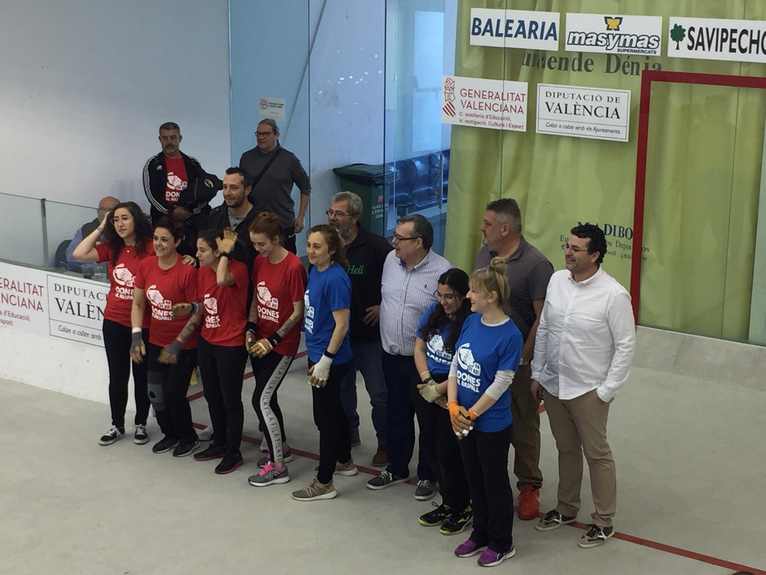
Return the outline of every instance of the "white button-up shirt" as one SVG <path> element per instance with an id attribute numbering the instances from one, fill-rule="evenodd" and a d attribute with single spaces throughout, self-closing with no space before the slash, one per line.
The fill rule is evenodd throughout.
<path id="1" fill-rule="evenodd" d="M 574 281 L 569 270 L 560 270 L 551 277 L 536 337 L 532 375 L 549 393 L 564 400 L 576 398 L 594 389 L 603 401 L 609 402 L 628 378 L 635 347 L 635 326 L 629 293 L 611 276 L 600 268 L 592 277 L 580 282 Z"/>
<path id="2" fill-rule="evenodd" d="M 385 352 L 394 355 L 413 356 L 417 326 L 422 314 L 436 299 L 434 295 L 440 275 L 452 267 L 444 257 L 430 250 L 417 265 L 408 270 L 394 251 L 389 252 L 384 263 L 382 277 L 380 319 L 380 329 L 382 345 Z"/>

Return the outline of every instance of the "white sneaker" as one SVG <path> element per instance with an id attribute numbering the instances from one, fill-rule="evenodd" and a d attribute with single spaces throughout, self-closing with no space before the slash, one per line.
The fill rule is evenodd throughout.
<path id="1" fill-rule="evenodd" d="M 99 444 L 103 446 L 107 446 L 112 444 L 119 440 L 125 433 L 121 431 L 115 426 L 113 426 L 108 430 L 101 436 L 99 440 Z"/>

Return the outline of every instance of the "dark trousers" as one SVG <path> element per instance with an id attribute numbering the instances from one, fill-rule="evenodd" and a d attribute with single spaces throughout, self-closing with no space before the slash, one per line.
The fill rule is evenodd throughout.
<path id="1" fill-rule="evenodd" d="M 252 398 L 252 405 L 259 419 L 259 430 L 266 436 L 270 435 L 267 424 L 264 420 L 261 414 L 260 403 L 263 390 L 259 390 L 258 382 L 262 382 L 265 388 L 265 384 L 271 376 L 275 368 L 274 362 L 277 358 L 284 357 L 274 353 L 272 353 L 263 358 L 250 357 L 254 377 L 256 381 L 256 386 Z M 286 442 L 286 435 L 283 414 L 278 402 L 278 385 L 271 394 L 269 401 L 269 407 L 278 424 L 281 435 L 281 440 L 283 444 Z"/>
<path id="2" fill-rule="evenodd" d="M 159 363 L 158 358 L 162 348 L 149 343 L 147 351 L 148 373 L 148 394 L 161 430 L 165 436 L 186 442 L 196 440 L 197 436 L 192 424 L 191 411 L 186 395 L 188 390 L 191 375 L 196 365 L 196 350 L 182 350 L 179 354 L 177 363 L 171 365 Z"/>
<path id="3" fill-rule="evenodd" d="M 256 383 L 252 401 L 253 406 L 260 420 L 271 458 L 276 463 L 282 463 L 284 458 L 284 423 L 281 410 L 278 404 L 276 394 L 293 361 L 294 356 L 284 356 L 272 351 L 263 358 L 253 358 L 253 366 Z"/>
<path id="4" fill-rule="evenodd" d="M 282 228 L 282 244 L 286 249 L 294 254 L 297 254 L 296 238 L 296 234 L 292 226 L 289 228 Z"/>
<path id="5" fill-rule="evenodd" d="M 125 420 L 125 412 L 128 400 L 128 386 L 132 367 L 136 411 L 134 425 L 146 425 L 150 405 L 147 388 L 147 371 L 145 362 L 137 364 L 132 362 L 130 358 L 130 350 L 132 338 L 131 328 L 104 318 L 102 328 L 109 373 L 109 395 L 112 424 L 124 432 Z M 148 341 L 148 330 L 143 330 L 143 337 L 145 345 Z"/>
<path id="6" fill-rule="evenodd" d="M 340 383 L 347 375 L 348 370 L 352 369 L 351 362 L 343 364 L 331 366 L 329 378 L 326 385 L 321 388 L 312 388 L 313 410 L 315 422 L 319 428 L 320 436 L 320 459 L 317 479 L 324 484 L 331 483 L 337 462 L 348 463 L 351 459 L 351 445 L 348 421 L 342 406 L 340 394 Z M 309 361 L 309 367 L 313 364 Z"/>
<path id="7" fill-rule="evenodd" d="M 372 408 L 371 415 L 379 446 L 385 448 L 385 437 L 387 394 L 385 380 L 382 367 L 382 348 L 380 339 L 367 340 L 351 339 L 353 357 L 352 361 L 353 367 L 349 371 L 348 375 L 341 384 L 341 397 L 352 435 L 358 435 L 359 419 L 357 408 L 356 372 L 361 372 L 370 400 Z"/>
<path id="8" fill-rule="evenodd" d="M 413 357 L 407 356 L 393 355 L 383 352 L 383 368 L 388 397 L 387 410 L 386 447 L 389 460 L 388 471 L 399 477 L 409 477 L 409 464 L 414 450 L 415 438 L 414 416 L 416 415 L 420 432 L 419 437 L 419 452 L 417 474 L 419 480 L 438 481 L 437 471 L 432 464 L 435 427 L 434 420 L 435 412 L 428 408 L 433 407 L 421 397 L 417 390 L 417 385 L 420 381 Z"/>
<path id="9" fill-rule="evenodd" d="M 432 409 L 436 411 L 434 415 L 436 443 L 435 448 L 439 479 L 439 486 L 443 504 L 447 505 L 451 510 L 462 511 L 470 504 L 470 495 L 459 444 L 458 440 L 452 428 L 448 410 L 431 403 Z"/>
<path id="10" fill-rule="evenodd" d="M 198 349 L 198 362 L 201 374 L 204 393 L 207 402 L 213 429 L 212 444 L 225 448 L 227 454 L 236 455 L 240 454 L 244 414 L 242 399 L 243 376 L 247 353 L 243 347 L 229 347 L 214 345 L 200 337 Z"/>
<path id="11" fill-rule="evenodd" d="M 485 544 L 497 552 L 506 552 L 513 547 L 513 502 L 508 470 L 508 454 L 513 430 L 509 427 L 501 431 L 491 432 L 471 431 L 468 436 L 459 441 L 464 467 L 469 487 L 473 509 L 473 530 L 470 538 L 480 544 Z"/>
<path id="12" fill-rule="evenodd" d="M 514 472 L 518 481 L 516 485 L 520 488 L 525 485 L 530 485 L 538 489 L 542 486 L 543 478 L 539 465 L 541 444 L 540 427 L 539 402 L 531 395 L 531 369 L 529 365 L 520 366 L 515 374 L 512 386 L 511 405 L 513 426 L 512 437 L 512 443 L 514 447 Z"/>

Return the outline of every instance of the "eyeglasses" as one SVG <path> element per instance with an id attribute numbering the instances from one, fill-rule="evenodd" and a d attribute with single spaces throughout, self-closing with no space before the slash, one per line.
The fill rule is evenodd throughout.
<path id="1" fill-rule="evenodd" d="M 391 240 L 392 243 L 396 243 L 404 241 L 412 240 L 416 240 L 421 238 L 421 236 L 417 236 L 409 237 L 399 236 L 398 234 L 394 234 Z"/>
<path id="2" fill-rule="evenodd" d="M 587 248 L 583 248 L 572 246 L 568 243 L 565 243 L 562 247 L 563 252 L 568 250 L 574 253 L 578 253 L 587 252 Z"/>
<path id="3" fill-rule="evenodd" d="M 259 137 L 265 137 L 274 134 L 274 132 L 272 131 L 265 132 L 263 131 L 256 131 L 256 136 Z"/>
<path id="4" fill-rule="evenodd" d="M 433 295 L 437 300 L 450 302 L 458 300 L 458 295 L 453 293 L 445 294 L 440 293 L 437 288 L 433 293 Z"/>
<path id="5" fill-rule="evenodd" d="M 349 213 L 342 210 L 338 210 L 328 209 L 325 214 L 329 217 L 345 217 L 350 215 Z"/>

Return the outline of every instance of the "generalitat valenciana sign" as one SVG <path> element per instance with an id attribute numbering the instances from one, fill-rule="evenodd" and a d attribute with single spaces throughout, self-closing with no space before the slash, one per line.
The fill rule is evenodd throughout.
<path id="1" fill-rule="evenodd" d="M 526 131 L 528 83 L 524 82 L 507 81 L 455 76 L 444 76 L 442 86 L 442 122 L 447 124 L 515 131 Z"/>

